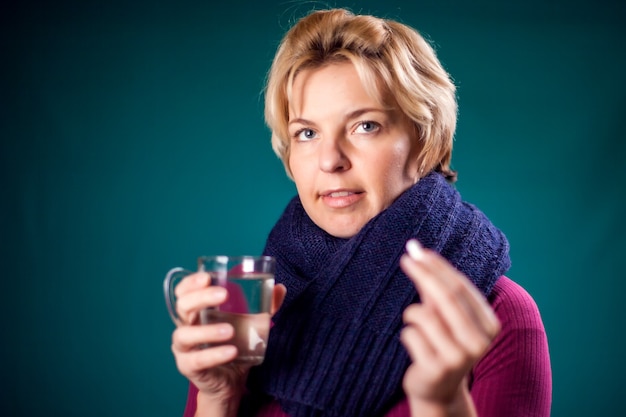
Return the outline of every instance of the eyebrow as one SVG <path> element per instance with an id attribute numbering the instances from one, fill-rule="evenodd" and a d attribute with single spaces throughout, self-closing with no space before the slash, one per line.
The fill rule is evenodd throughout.
<path id="1" fill-rule="evenodd" d="M 361 109 L 358 109 L 347 114 L 344 118 L 344 120 L 351 120 L 357 118 L 362 115 L 368 113 L 373 112 L 382 113 L 386 115 L 388 112 L 380 108 L 365 108 Z M 315 125 L 314 122 L 307 119 L 301 118 L 296 118 L 288 122 L 288 125 L 296 124 L 311 125 Z"/>

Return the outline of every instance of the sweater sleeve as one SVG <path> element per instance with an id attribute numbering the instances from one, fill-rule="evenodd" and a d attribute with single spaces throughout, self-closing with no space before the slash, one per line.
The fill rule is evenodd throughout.
<path id="1" fill-rule="evenodd" d="M 471 394 L 479 417 L 550 417 L 552 390 L 552 379 L 549 353 L 546 334 L 537 305 L 532 298 L 522 287 L 506 277 L 500 277 L 489 298 L 490 303 L 501 322 L 502 329 L 487 353 L 475 366 L 470 376 Z"/>
<path id="2" fill-rule="evenodd" d="M 182 417 L 194 417 L 196 412 L 197 404 L 197 399 L 198 389 L 193 383 L 189 382 L 188 388 L 188 392 L 185 409 Z"/>

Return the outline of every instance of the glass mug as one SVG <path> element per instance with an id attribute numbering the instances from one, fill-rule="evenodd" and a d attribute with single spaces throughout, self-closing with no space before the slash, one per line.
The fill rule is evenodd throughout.
<path id="1" fill-rule="evenodd" d="M 199 315 L 201 324 L 228 322 L 234 327 L 234 337 L 230 340 L 200 347 L 207 347 L 233 343 L 238 349 L 238 357 L 233 361 L 240 364 L 257 365 L 263 362 L 268 339 L 271 317 L 271 305 L 274 285 L 275 259 L 269 256 L 204 256 L 198 258 L 198 271 L 209 273 L 210 285 L 225 287 L 228 292 L 228 298 L 223 304 L 202 310 Z M 165 299 L 170 316 L 177 326 L 182 321 L 176 312 L 176 300 L 174 288 L 183 278 L 194 272 L 178 267 L 170 270 L 166 275 L 164 282 Z"/>

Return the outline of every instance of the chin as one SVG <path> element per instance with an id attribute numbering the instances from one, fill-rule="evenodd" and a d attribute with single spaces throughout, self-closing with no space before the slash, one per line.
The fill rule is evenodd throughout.
<path id="1" fill-rule="evenodd" d="M 335 224 L 328 227 L 322 227 L 326 232 L 335 237 L 339 238 L 348 239 L 352 237 L 358 233 L 361 229 L 363 225 L 339 225 Z"/>

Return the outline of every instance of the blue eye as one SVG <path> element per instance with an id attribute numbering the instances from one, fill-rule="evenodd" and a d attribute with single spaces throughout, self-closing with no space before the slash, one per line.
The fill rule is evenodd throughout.
<path id="1" fill-rule="evenodd" d="M 308 141 L 317 138 L 317 134 L 314 130 L 306 128 L 300 130 L 294 135 L 298 140 L 303 141 Z"/>
<path id="2" fill-rule="evenodd" d="M 380 124 L 376 122 L 370 121 L 362 121 L 364 122 L 360 122 L 355 130 L 355 133 L 372 133 L 378 131 L 380 128 Z"/>

